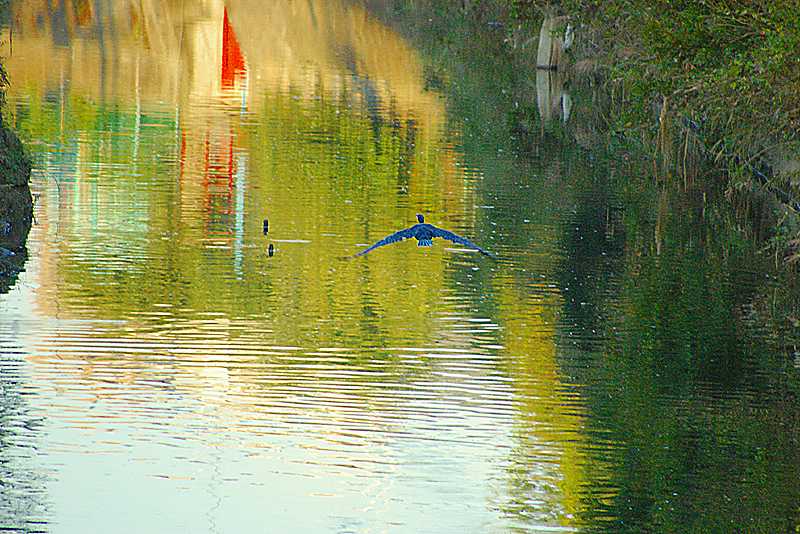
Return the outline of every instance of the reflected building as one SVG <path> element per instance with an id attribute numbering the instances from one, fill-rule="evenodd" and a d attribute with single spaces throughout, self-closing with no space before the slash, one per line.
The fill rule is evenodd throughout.
<path id="1" fill-rule="evenodd" d="M 113 154 L 114 163 L 139 165 L 142 178 L 177 164 L 178 180 L 172 193 L 180 198 L 180 217 L 171 214 L 165 222 L 173 227 L 179 219 L 198 245 L 209 232 L 222 242 L 242 244 L 243 206 L 249 201 L 247 176 L 277 162 L 251 163 L 252 130 L 241 127 L 264 112 L 280 115 L 267 120 L 285 121 L 284 114 L 295 117 L 302 109 L 305 123 L 320 123 L 324 136 L 350 134 L 330 130 L 328 114 L 352 115 L 362 109 L 371 120 L 375 150 L 380 153 L 388 140 L 406 153 L 385 155 L 399 160 L 396 185 L 407 196 L 427 193 L 430 179 L 445 179 L 448 205 L 432 207 L 437 212 L 453 211 L 453 206 L 468 202 L 462 182 L 451 178 L 460 174 L 450 151 L 429 150 L 439 144 L 444 122 L 443 102 L 422 86 L 422 70 L 413 52 L 402 40 L 358 9 L 328 2 L 262 4 L 250 1 L 157 2 L 147 1 L 63 2 L 29 2 L 14 4 L 13 49 L 8 65 L 17 86 L 47 92 L 53 97 L 42 101 L 42 112 L 58 116 L 58 139 L 65 143 L 55 156 L 79 163 L 70 176 L 58 177 L 59 183 L 83 182 L 67 195 L 78 195 L 82 202 L 67 201 L 61 191 L 47 191 L 56 204 L 69 203 L 72 210 L 89 210 L 104 219 L 88 226 L 122 227 L 108 210 L 94 210 L 113 189 L 103 186 L 110 169 L 97 166 Z M 79 112 L 104 131 L 103 139 L 65 138 L 65 133 L 78 127 Z M 140 198 L 136 203 L 144 213 L 136 220 L 155 229 L 153 199 Z M 271 124 L 267 127 L 308 128 L 311 124 Z M 129 138 L 118 138 L 113 131 L 121 125 Z M 137 184 L 131 183 L 132 194 L 140 197 Z M 303 104 L 295 111 L 291 103 L 296 99 Z"/>
<path id="2" fill-rule="evenodd" d="M 433 311 L 452 282 L 440 250 L 412 259 L 399 250 L 386 251 L 383 262 L 337 263 L 334 254 L 357 239 L 367 241 L 419 210 L 414 198 L 445 227 L 445 214 L 457 214 L 461 231 L 475 226 L 476 197 L 456 150 L 457 132 L 445 140 L 445 108 L 440 95 L 425 88 L 421 62 L 405 42 L 357 8 L 334 2 L 179 1 L 63 2 L 53 11 L 49 2 L 26 2 L 15 7 L 14 49 L 9 64 L 19 100 L 30 99 L 32 112 L 19 121 L 50 145 L 40 153 L 53 155 L 39 171 L 43 180 L 57 179 L 57 187 L 47 187 L 41 227 L 53 246 L 42 247 L 40 275 L 48 289 L 37 293 L 39 312 L 47 317 L 125 320 L 84 338 L 66 330 L 33 342 L 30 359 L 47 369 L 55 357 L 69 356 L 58 368 L 93 383 L 96 398 L 112 397 L 118 384 L 135 384 L 141 375 L 156 376 L 163 392 L 175 388 L 216 406 L 233 421 L 237 410 L 269 412 L 282 406 L 287 389 L 301 390 L 294 376 L 258 377 L 245 365 L 219 365 L 221 358 L 232 358 L 232 341 L 246 339 L 248 349 L 237 363 L 281 366 L 285 351 L 275 349 L 274 332 L 258 331 L 266 324 L 290 343 L 308 348 L 360 343 L 340 336 L 353 331 L 378 346 L 421 346 L 437 334 Z M 579 447 L 564 446 L 550 459 L 536 454 L 566 433 L 577 442 L 582 414 L 570 412 L 564 381 L 557 368 L 552 327 L 540 311 L 557 306 L 558 299 L 532 303 L 504 293 L 511 316 L 505 317 L 507 366 L 520 399 L 518 444 L 509 459 L 519 470 L 503 503 L 509 514 L 524 516 L 530 499 L 544 499 L 538 510 L 551 522 L 568 524 L 581 478 Z M 246 252 L 248 244 L 263 242 L 260 229 L 268 208 L 273 233 L 290 231 L 315 245 L 280 251 L 291 271 L 258 265 L 264 256 Z M 354 401 L 369 400 L 367 409 L 338 412 L 326 405 L 325 420 L 337 431 L 356 415 L 371 422 L 369 402 L 393 413 L 379 384 L 353 393 Z M 122 348 L 79 358 L 94 342 Z M 336 381 L 310 369 L 305 378 L 324 387 Z M 164 359 L 155 367 L 140 356 L 150 350 Z M 466 342 L 445 331 L 441 337 L 458 347 Z M 269 288 L 253 275 L 270 268 Z M 318 314 L 310 328 L 302 310 Z M 551 396 L 563 401 L 566 409 L 544 401 Z M 192 313 L 212 311 L 217 315 L 200 319 Z M 248 314 L 259 319 L 233 321 Z M 89 302 L 76 304 L 75 293 Z M 252 295 L 269 295 L 268 303 Z"/>
<path id="3" fill-rule="evenodd" d="M 43 288 L 36 293 L 37 312 L 46 317 L 119 319 L 156 310 L 167 301 L 186 310 L 215 308 L 237 316 L 256 312 L 271 318 L 275 329 L 301 341 L 299 313 L 316 308 L 327 325 L 314 341 L 334 344 L 341 309 L 367 309 L 373 296 L 361 294 L 363 267 L 352 263 L 348 270 L 333 270 L 341 243 L 280 254 L 296 267 L 277 281 L 286 289 L 273 302 L 253 301 L 252 295 L 265 289 L 244 275 L 262 269 L 263 254 L 248 253 L 248 240 L 263 241 L 259 227 L 267 205 L 274 232 L 288 228 L 319 243 L 331 242 L 325 231 L 357 236 L 356 229 L 394 225 L 385 212 L 417 211 L 407 198 L 425 199 L 428 211 L 467 213 L 467 224 L 473 224 L 473 193 L 464 182 L 454 148 L 442 141 L 445 109 L 440 97 L 424 88 L 421 63 L 404 41 L 358 8 L 324 2 L 264 4 L 245 1 L 160 2 L 133 1 L 65 2 L 32 2 L 14 4 L 13 50 L 7 66 L 14 80 L 12 100 L 21 103 L 18 125 L 40 141 L 36 171 L 42 187 L 40 229 L 49 245 L 41 247 L 37 275 Z M 366 273 L 400 310 L 415 287 L 437 288 L 445 283 L 443 260 L 409 273 L 405 262 L 382 262 Z M 366 322 L 388 338 L 407 335 L 374 318 Z M 36 346 L 35 354 L 47 354 L 61 344 L 56 337 Z M 417 308 L 432 307 L 436 291 L 421 292 Z M 297 191 L 320 190 L 320 196 L 304 203 Z M 428 332 L 426 315 L 419 315 L 414 331 Z M 82 373 L 105 365 L 100 361 L 81 363 Z M 398 317 L 398 310 L 375 310 L 372 315 Z M 395 288 L 390 281 L 407 275 L 408 285 Z M 375 221 L 363 226 L 363 215 Z"/>

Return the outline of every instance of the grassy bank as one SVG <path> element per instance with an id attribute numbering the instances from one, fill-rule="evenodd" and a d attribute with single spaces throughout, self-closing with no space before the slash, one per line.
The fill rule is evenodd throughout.
<path id="1" fill-rule="evenodd" d="M 599 66 L 590 72 L 574 73 L 565 83 L 573 105 L 570 117 L 544 117 L 537 103 L 536 37 L 542 22 L 541 12 L 513 11 L 500 2 L 463 6 L 436 2 L 395 0 L 371 4 L 371 10 L 406 36 L 426 56 L 425 75 L 431 89 L 447 95 L 448 118 L 458 124 L 466 166 L 481 168 L 486 176 L 480 183 L 480 194 L 493 200 L 513 194 L 519 201 L 496 201 L 497 206 L 515 206 L 516 211 L 492 210 L 492 218 L 500 227 L 509 227 L 528 216 L 527 204 L 546 205 L 550 202 L 516 186 L 540 168 L 567 168 L 559 204 L 577 203 L 574 209 L 583 222 L 564 235 L 575 242 L 576 257 L 568 259 L 569 269 L 606 262 L 619 255 L 619 270 L 636 273 L 644 258 L 651 258 L 664 279 L 672 274 L 670 258 L 694 258 L 703 272 L 720 272 L 737 289 L 735 303 L 730 303 L 731 314 L 741 320 L 738 309 L 750 309 L 748 320 L 772 334 L 781 351 L 791 353 L 800 306 L 795 263 L 787 263 L 787 250 L 797 233 L 792 211 L 751 178 L 735 183 L 724 162 L 713 157 L 706 131 L 698 132 L 682 121 L 678 103 L 665 107 L 656 93 L 635 93 L 624 77 L 600 63 L 597 50 L 592 57 Z M 596 45 L 584 38 L 575 52 L 588 54 Z M 576 295 L 575 302 L 592 302 L 590 295 Z M 597 209 L 599 198 L 608 198 L 606 209 Z M 524 237 L 507 236 L 523 247 Z M 613 236 L 599 243 L 589 236 Z M 564 287 L 581 288 L 574 279 Z M 511 157 L 491 157 L 494 150 Z M 752 273 L 753 279 L 742 280 L 743 273 Z M 720 281 L 707 281 L 712 288 Z"/>
<path id="2" fill-rule="evenodd" d="M 450 2 L 421 0 L 372 2 L 378 10 L 407 14 L 406 21 L 418 16 L 422 23 L 412 23 L 413 31 L 428 32 L 446 48 L 454 47 L 454 27 L 468 35 L 493 34 L 504 60 L 514 64 L 518 77 L 534 77 L 539 30 L 546 16 L 558 17 L 561 30 L 568 24 L 575 28 L 576 39 L 568 54 L 566 78 L 573 92 L 583 87 L 600 85 L 609 99 L 597 107 L 592 126 L 595 132 L 606 132 L 608 145 L 629 151 L 631 156 L 653 160 L 652 179 L 702 193 L 721 189 L 734 204 L 745 206 L 748 212 L 759 205 L 759 219 L 769 218 L 769 248 L 790 264 L 799 260 L 800 228 L 797 221 L 800 208 L 800 90 L 800 9 L 796 1 L 781 0 L 769 5 L 753 1 L 714 0 L 695 2 L 620 0 L 567 0 L 554 4 L 533 0 L 503 0 Z M 520 124 L 537 122 L 539 118 L 525 117 L 525 108 L 517 106 L 516 114 Z M 425 27 L 425 20 L 431 28 L 445 28 L 445 34 Z"/>
<path id="3" fill-rule="evenodd" d="M 764 141 L 794 143 L 793 148 L 797 148 L 800 106 L 800 5 L 794 0 L 783 0 L 767 3 L 750 0 L 655 1 L 631 0 L 563 0 L 556 8 L 539 1 L 511 0 L 511 13 L 516 21 L 537 20 L 547 11 L 565 15 L 578 30 L 577 60 L 593 58 L 602 68 L 608 80 L 625 85 L 631 105 L 628 109 L 646 119 L 653 99 L 669 98 L 674 111 L 694 120 L 717 149 L 723 144 L 731 151 L 737 151 L 752 158 L 764 152 Z"/>
<path id="4" fill-rule="evenodd" d="M 792 262 L 798 260 L 798 230 L 796 221 L 800 203 L 800 55 L 800 5 L 794 0 L 783 0 L 767 3 L 750 0 L 657 1 L 621 0 L 564 0 L 556 6 L 535 1 L 513 0 L 510 12 L 515 21 L 532 21 L 547 13 L 562 15 L 578 30 L 579 37 L 572 53 L 573 65 L 594 64 L 606 84 L 623 97 L 616 113 L 616 129 L 628 138 L 642 140 L 642 148 L 650 150 L 653 157 L 674 164 L 663 169 L 681 175 L 680 156 L 688 151 L 690 139 L 709 165 L 700 180 L 722 182 L 730 195 L 770 193 L 788 211 L 777 214 L 773 244 Z M 665 135 L 678 142 L 665 143 Z"/>

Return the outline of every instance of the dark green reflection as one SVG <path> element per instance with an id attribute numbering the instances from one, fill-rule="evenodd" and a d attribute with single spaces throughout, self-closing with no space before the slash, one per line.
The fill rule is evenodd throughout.
<path id="1" fill-rule="evenodd" d="M 800 523 L 797 476 L 800 403 L 797 396 L 800 379 L 795 362 L 798 338 L 792 318 L 799 308 L 794 277 L 765 256 L 769 212 L 755 202 L 732 201 L 724 192 L 652 172 L 654 167 L 642 147 L 624 145 L 606 130 L 607 115 L 615 110 L 602 91 L 575 81 L 567 88 L 573 105 L 571 116 L 542 118 L 542 109 L 535 106 L 531 71 L 517 66 L 533 53 L 529 48 L 515 53 L 494 33 L 492 3 L 466 13 L 435 2 L 394 2 L 383 14 L 427 51 L 429 80 L 448 95 L 450 115 L 463 122 L 465 159 L 488 170 L 478 192 L 495 207 L 489 219 L 514 251 L 512 286 L 500 290 L 497 314 L 509 332 L 525 313 L 524 301 L 546 300 L 547 291 L 536 280 L 543 274 L 558 285 L 556 353 L 562 388 L 549 393 L 563 405 L 579 394 L 585 411 L 576 453 L 564 455 L 561 486 L 548 488 L 564 497 L 557 506 L 536 501 L 544 483 L 539 458 L 543 432 L 523 423 L 507 473 L 511 492 L 506 512 L 523 526 L 534 517 L 597 532 L 793 532 Z M 514 376 L 517 384 L 536 383 L 544 363 L 535 357 L 547 348 L 530 343 L 513 346 L 511 366 L 528 361 Z M 541 403 L 523 404 L 523 415 L 558 411 Z M 526 323 L 530 341 L 542 325 Z M 570 426 L 562 421 L 552 427 L 566 431 Z M 517 311 L 508 312 L 508 303 L 517 300 Z M 528 399 L 545 393 L 527 389 Z M 700 168 L 694 173 L 713 173 L 714 169 Z M 515 300 L 500 296 L 511 291 Z M 696 154 L 687 159 L 696 166 Z"/>

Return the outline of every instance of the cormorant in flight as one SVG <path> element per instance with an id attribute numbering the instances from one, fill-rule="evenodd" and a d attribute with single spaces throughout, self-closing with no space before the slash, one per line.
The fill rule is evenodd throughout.
<path id="1" fill-rule="evenodd" d="M 465 238 L 454 233 L 424 222 L 424 216 L 421 214 L 417 214 L 418 224 L 396 232 L 378 241 L 369 247 L 356 254 L 355 257 L 364 255 L 379 247 L 401 241 L 410 238 L 416 238 L 418 242 L 418 246 L 432 246 L 432 239 L 439 237 L 457 243 L 476 250 L 482 254 L 490 257 L 495 258 L 493 254 L 487 251 Z"/>

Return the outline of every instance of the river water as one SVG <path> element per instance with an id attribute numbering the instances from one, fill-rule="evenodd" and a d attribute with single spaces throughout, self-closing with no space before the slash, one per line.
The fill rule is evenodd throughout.
<path id="1" fill-rule="evenodd" d="M 768 314 L 783 303 L 783 290 L 725 202 L 696 205 L 691 196 L 643 186 L 627 152 L 593 148 L 592 100 L 536 91 L 536 82 L 508 85 L 509 71 L 494 54 L 421 48 L 359 7 L 339 2 L 142 0 L 50 2 L 14 2 L 6 31 L 9 118 L 31 153 L 36 204 L 25 269 L 0 301 L 0 530 L 16 532 L 550 532 L 557 531 L 780 532 L 800 526 L 800 420 L 796 332 Z M 416 212 L 496 253 L 496 261 L 440 239 L 427 249 L 407 240 L 349 259 L 366 245 L 415 222 Z"/>

